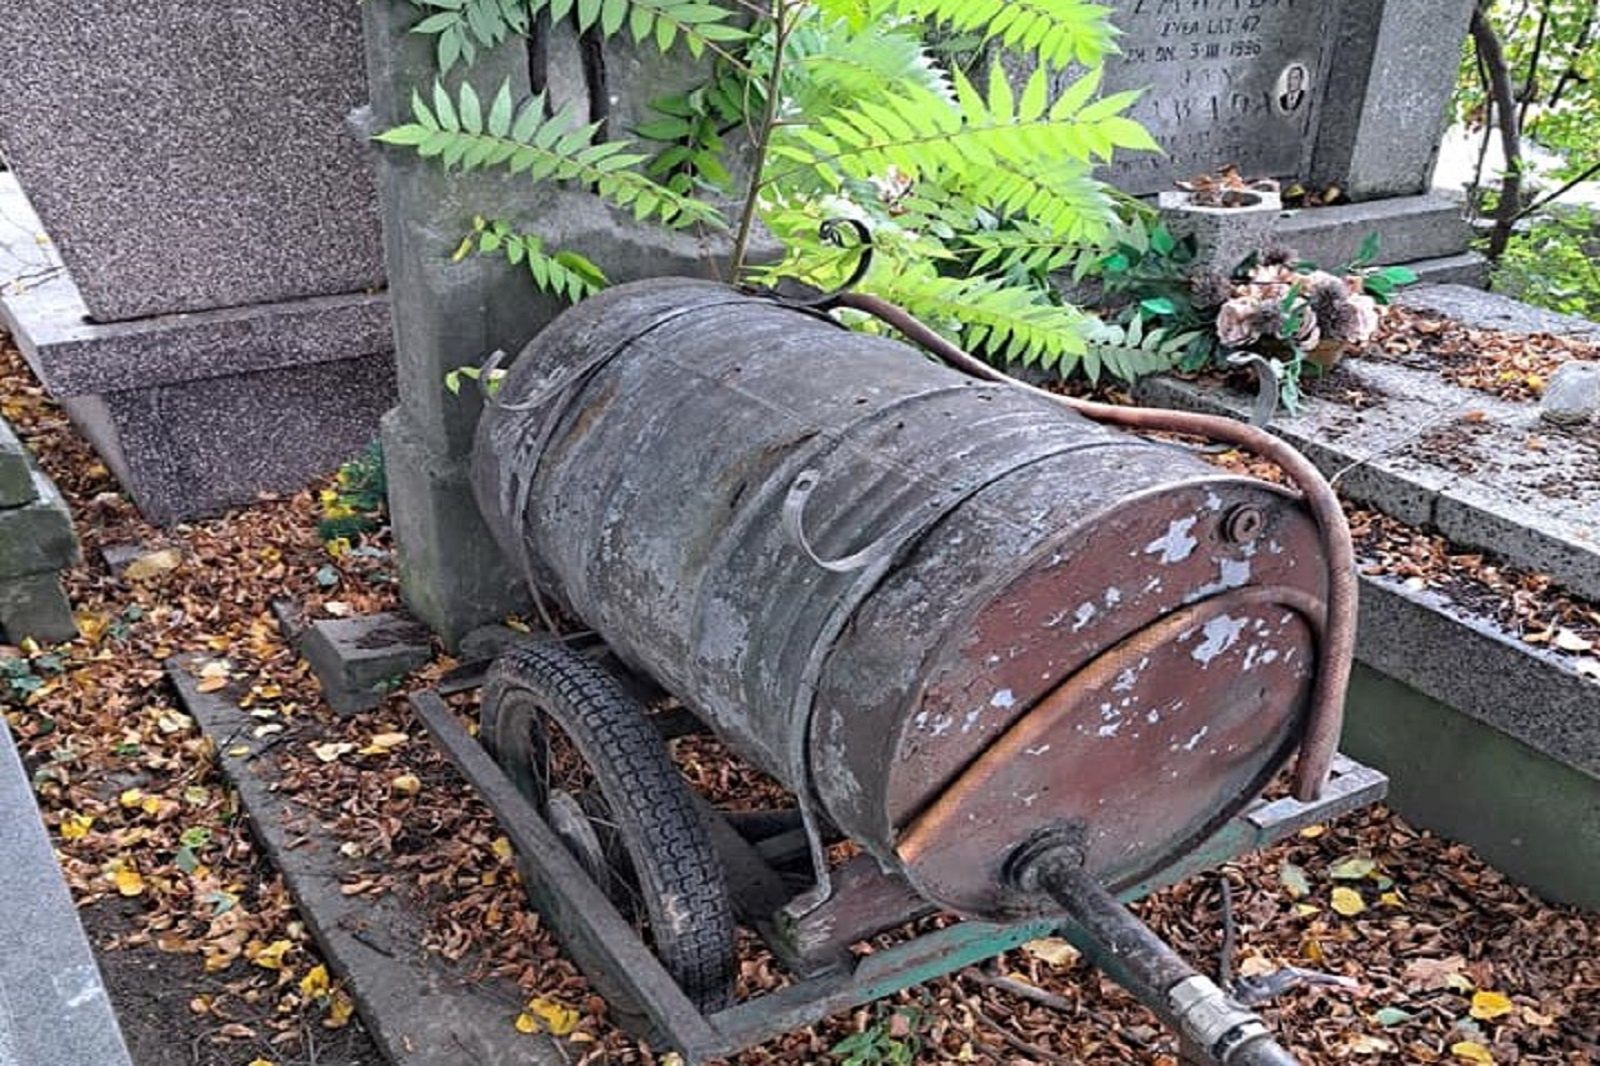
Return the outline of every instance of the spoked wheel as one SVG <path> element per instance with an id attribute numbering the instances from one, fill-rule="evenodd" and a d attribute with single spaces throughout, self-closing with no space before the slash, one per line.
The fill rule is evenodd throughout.
<path id="1" fill-rule="evenodd" d="M 523 645 L 504 654 L 488 672 L 480 712 L 480 740 L 622 915 L 636 928 L 692 1001 L 705 1011 L 720 1009 L 730 1001 L 735 967 L 733 919 L 720 865 L 689 791 L 644 710 L 604 668 L 560 643 Z M 573 958 L 620 1014 L 640 1014 L 610 973 L 610 964 L 580 936 L 568 936 L 558 915 L 550 922 Z"/>

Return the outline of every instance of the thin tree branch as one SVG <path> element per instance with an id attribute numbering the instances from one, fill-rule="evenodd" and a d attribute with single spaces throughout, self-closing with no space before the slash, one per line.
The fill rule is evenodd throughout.
<path id="1" fill-rule="evenodd" d="M 1484 0 L 1479 0 L 1473 11 L 1471 31 L 1475 46 L 1489 72 L 1492 95 L 1498 114 L 1498 123 L 1505 160 L 1500 192 L 1488 252 L 1490 259 L 1497 260 L 1503 254 L 1519 212 L 1523 165 L 1517 103 L 1502 43 L 1486 13 Z"/>

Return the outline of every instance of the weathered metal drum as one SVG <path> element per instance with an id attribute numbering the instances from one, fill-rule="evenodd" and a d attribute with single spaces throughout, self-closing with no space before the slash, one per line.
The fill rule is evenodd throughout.
<path id="1" fill-rule="evenodd" d="M 1291 754 L 1306 717 L 1327 587 L 1318 531 L 1298 498 L 1266 482 L 1226 474 L 1178 447 L 1099 426 L 1034 395 L 965 377 L 892 340 L 844 330 L 823 318 L 711 283 L 665 279 L 613 288 L 561 315 L 522 353 L 481 424 L 473 472 L 480 504 L 504 549 L 628 663 L 680 698 L 733 746 L 934 901 L 970 917 L 1007 918 L 1043 905 L 1009 888 L 1000 868 L 1021 841 L 1044 826 L 1081 826 L 1091 872 L 1114 888 L 1142 881 L 1197 844 L 1256 794 Z"/>

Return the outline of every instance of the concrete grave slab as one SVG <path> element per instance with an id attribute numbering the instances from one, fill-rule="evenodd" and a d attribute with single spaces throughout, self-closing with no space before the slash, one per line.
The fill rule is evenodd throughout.
<path id="1" fill-rule="evenodd" d="M 0 419 L 0 508 L 8 508 L 25 504 L 35 499 L 36 490 L 27 451 L 10 426 L 4 419 Z"/>
<path id="2" fill-rule="evenodd" d="M 255 721 L 232 701 L 226 691 L 199 693 L 195 673 L 201 662 L 195 657 L 181 656 L 168 661 L 167 670 L 184 707 L 217 746 L 220 768 L 237 790 L 258 839 L 285 880 L 320 947 L 336 973 L 343 978 L 375 1043 L 393 1066 L 562 1066 L 569 1060 L 548 1037 L 518 1033 L 512 1024 L 522 1001 L 514 985 L 491 980 L 472 979 L 464 969 L 420 949 L 427 918 L 417 902 L 392 892 L 376 898 L 342 895 L 340 883 L 373 873 L 372 861 L 342 855 L 338 840 L 290 797 L 278 792 L 271 760 L 261 757 L 274 740 L 251 738 Z"/>
<path id="3" fill-rule="evenodd" d="M 1396 303 L 1412 309 L 1437 313 L 1458 321 L 1471 328 L 1526 333 L 1542 333 L 1600 340 L 1600 323 L 1536 307 L 1501 294 L 1482 291 L 1478 288 L 1454 284 L 1430 284 L 1404 289 L 1398 295 Z"/>
<path id="4" fill-rule="evenodd" d="M 0 718 L 0 877 L 0 995 L 0 1066 L 133 1066 L 97 966 L 35 804 L 29 780 L 4 719 Z"/>
<path id="5" fill-rule="evenodd" d="M 55 572 L 70 566 L 78 557 L 77 542 L 65 500 L 51 480 L 30 462 L 34 497 L 31 503 L 0 510 L 0 581 L 46 571 Z"/>
<path id="6" fill-rule="evenodd" d="M 1600 600 L 1600 445 L 1574 434 L 1554 432 L 1540 421 L 1536 405 L 1511 403 L 1448 383 L 1430 371 L 1359 358 L 1346 362 L 1349 387 L 1372 397 L 1370 407 L 1310 397 L 1299 416 L 1280 415 L 1271 428 L 1304 452 L 1349 497 L 1409 523 L 1431 527 L 1464 546 L 1491 551 L 1514 564 L 1546 572 L 1577 594 Z M 1217 383 L 1158 378 L 1140 384 L 1140 398 L 1164 406 L 1247 417 L 1251 399 Z"/>

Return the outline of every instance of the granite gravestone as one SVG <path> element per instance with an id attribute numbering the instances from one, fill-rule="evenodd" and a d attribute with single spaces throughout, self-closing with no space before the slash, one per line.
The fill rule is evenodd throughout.
<path id="1" fill-rule="evenodd" d="M 0 147 L 13 173 L 0 175 L 0 316 L 39 376 L 87 435 L 148 518 L 165 523 L 203 516 L 272 491 L 295 490 L 368 444 L 395 392 L 376 194 L 364 144 L 346 122 L 365 97 L 359 4 L 318 0 L 274 0 L 221 6 L 166 0 L 130 5 L 112 0 L 13 0 L 5 5 L 6 47 L 0 54 Z"/>
<path id="2" fill-rule="evenodd" d="M 1106 91 L 1145 90 L 1129 114 L 1150 130 L 1166 154 L 1130 156 L 1107 169 L 1104 176 L 1124 191 L 1144 195 L 1171 188 L 1174 181 L 1232 164 L 1247 176 L 1289 178 L 1303 173 L 1310 161 L 1315 137 L 1327 43 L 1338 5 L 1317 0 L 1119 0 L 1113 20 L 1119 28 L 1121 55 L 1109 59 L 1103 80 Z"/>

